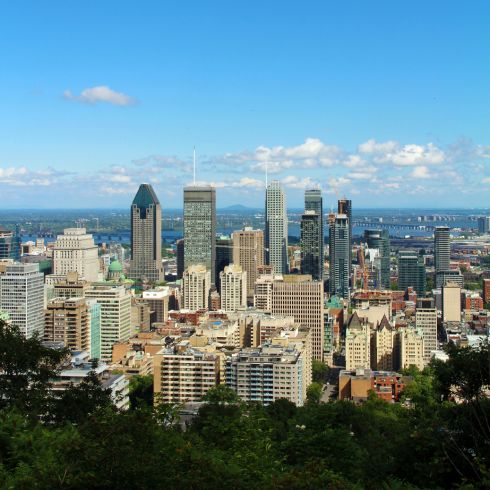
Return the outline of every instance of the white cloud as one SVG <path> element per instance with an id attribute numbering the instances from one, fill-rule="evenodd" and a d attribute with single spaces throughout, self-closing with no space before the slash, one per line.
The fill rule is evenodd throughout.
<path id="1" fill-rule="evenodd" d="M 430 171 L 429 173 L 429 168 L 426 166 L 418 166 L 413 169 L 413 170 L 410 175 L 412 177 L 418 179 L 427 179 L 431 178 Z"/>
<path id="2" fill-rule="evenodd" d="M 131 178 L 129 175 L 125 175 L 119 174 L 118 175 L 114 175 L 110 177 L 108 177 L 108 180 L 115 183 L 130 183 L 132 179 Z"/>
<path id="3" fill-rule="evenodd" d="M 70 90 L 66 90 L 63 95 L 64 99 L 90 104 L 95 104 L 101 102 L 107 103 L 118 106 L 128 106 L 136 103 L 135 99 L 123 93 L 113 90 L 107 86 L 95 86 L 97 87 L 86 88 L 78 95 L 73 94 Z"/>
<path id="4" fill-rule="evenodd" d="M 373 153 L 386 153 L 393 152 L 398 146 L 398 142 L 391 140 L 384 142 L 378 142 L 374 139 L 370 139 L 363 143 L 358 146 L 358 153 L 364 153 L 368 154 Z"/>
<path id="5" fill-rule="evenodd" d="M 379 163 L 392 163 L 396 166 L 407 166 L 427 164 L 441 164 L 445 158 L 444 152 L 432 143 L 428 143 L 427 145 L 408 144 L 394 151 L 389 151 L 374 157 L 374 162 Z"/>
<path id="6" fill-rule="evenodd" d="M 482 179 L 481 182 L 483 184 L 490 184 L 490 177 L 486 177 Z"/>

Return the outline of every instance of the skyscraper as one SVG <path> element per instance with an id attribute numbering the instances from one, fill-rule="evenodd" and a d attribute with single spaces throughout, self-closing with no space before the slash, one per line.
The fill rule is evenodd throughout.
<path id="1" fill-rule="evenodd" d="M 243 270 L 241 266 L 237 264 L 232 264 L 225 267 L 223 271 L 220 273 L 221 279 L 221 309 L 232 312 L 242 308 L 246 308 L 247 304 L 247 272 Z"/>
<path id="2" fill-rule="evenodd" d="M 262 230 L 255 230 L 250 227 L 246 227 L 242 230 L 233 232 L 232 238 L 233 244 L 233 257 L 232 262 L 241 266 L 243 270 L 247 272 L 247 296 L 250 302 L 253 300 L 255 282 L 258 275 L 258 267 L 264 265 L 264 235 Z"/>
<path id="3" fill-rule="evenodd" d="M 77 272 L 81 278 L 91 282 L 99 281 L 99 267 L 98 249 L 91 234 L 87 234 L 85 228 L 66 228 L 62 235 L 58 235 L 53 250 L 53 272 L 55 276 L 65 276 L 70 272 Z"/>
<path id="4" fill-rule="evenodd" d="M 0 259 L 12 259 L 16 261 L 20 260 L 20 234 L 17 226 L 15 234 L 13 231 L 4 229 L 0 227 Z"/>
<path id="5" fill-rule="evenodd" d="M 288 257 L 287 253 L 288 241 L 288 225 L 286 209 L 286 200 L 285 195 L 278 181 L 272 181 L 268 186 L 266 192 L 265 215 L 266 213 L 265 234 L 266 261 L 267 265 L 273 265 L 276 273 L 288 273 Z"/>
<path id="6" fill-rule="evenodd" d="M 349 279 L 352 274 L 352 201 L 345 198 L 338 200 L 338 214 L 342 214 L 346 215 L 348 219 L 349 239 Z"/>
<path id="7" fill-rule="evenodd" d="M 319 228 L 317 229 L 318 241 L 318 252 L 319 260 L 317 277 L 312 273 L 313 277 L 319 280 L 323 280 L 324 266 L 324 230 L 323 207 L 323 203 L 321 191 L 320 189 L 310 189 L 305 191 L 305 213 L 308 211 L 314 211 L 319 217 L 318 221 L 319 223 Z"/>
<path id="8" fill-rule="evenodd" d="M 163 280 L 164 276 L 161 257 L 161 207 L 158 199 L 151 185 L 149 184 L 141 184 L 133 201 L 131 208 L 131 257 L 129 278 L 136 280 L 145 279 L 152 282 Z"/>
<path id="9" fill-rule="evenodd" d="M 329 214 L 329 255 L 330 259 L 329 278 L 329 289 L 330 293 L 345 298 L 349 297 L 349 281 L 350 273 L 349 269 L 351 260 L 349 236 L 349 222 L 347 214 Z"/>
<path id="10" fill-rule="evenodd" d="M 309 274 L 316 280 L 322 280 L 323 264 L 323 260 L 320 248 L 319 236 L 321 225 L 321 217 L 313 210 L 306 210 L 301 219 L 301 235 L 300 239 L 301 251 L 301 270 L 302 274 Z"/>
<path id="11" fill-rule="evenodd" d="M 379 249 L 380 265 L 379 283 L 377 287 L 390 288 L 390 243 L 388 230 L 365 230 L 364 234 L 364 238 L 369 248 Z"/>
<path id="12" fill-rule="evenodd" d="M 211 280 L 215 281 L 216 276 L 215 272 L 216 262 L 216 193 L 214 187 L 205 187 L 189 186 L 184 189 L 184 268 L 194 265 L 203 265 L 211 274 Z"/>
<path id="13" fill-rule="evenodd" d="M 434 253 L 435 267 L 436 273 L 450 270 L 450 231 L 449 227 L 442 226 L 440 227 L 436 227 L 434 235 Z"/>
<path id="14" fill-rule="evenodd" d="M 418 294 L 419 295 L 424 295 L 426 290 L 426 275 L 425 266 L 419 259 L 417 252 L 415 251 L 406 250 L 399 253 L 398 260 L 398 290 L 404 291 L 409 287 L 413 287 Z"/>
<path id="15" fill-rule="evenodd" d="M 230 264 L 233 263 L 233 239 L 228 236 L 225 235 L 216 237 L 216 271 L 215 284 L 218 290 L 221 291 L 220 273 Z"/>
<path id="16" fill-rule="evenodd" d="M 42 336 L 44 325 L 44 275 L 39 271 L 39 264 L 26 264 L 14 263 L 6 265 L 6 273 L 0 276 L 0 310 L 7 312 L 13 325 L 19 328 L 20 332 L 27 338 L 31 338 L 35 332 Z"/>

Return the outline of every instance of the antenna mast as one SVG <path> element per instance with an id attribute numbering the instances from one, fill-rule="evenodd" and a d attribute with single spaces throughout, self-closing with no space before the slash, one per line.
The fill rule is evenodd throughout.
<path id="1" fill-rule="evenodd" d="M 194 145 L 193 152 L 193 180 L 195 186 L 196 184 L 196 154 L 195 147 Z"/>

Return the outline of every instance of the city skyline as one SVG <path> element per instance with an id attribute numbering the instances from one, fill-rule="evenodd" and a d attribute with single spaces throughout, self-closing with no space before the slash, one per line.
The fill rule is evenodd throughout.
<path id="1" fill-rule="evenodd" d="M 383 2 L 373 5 L 314 2 L 304 12 L 297 5 L 251 4 L 247 7 L 193 4 L 163 6 L 156 3 L 125 9 L 110 1 L 98 7 L 95 19 L 90 9 L 78 8 L 76 22 L 71 13 L 54 5 L 6 5 L 0 24 L 5 39 L 0 49 L 5 70 L 0 83 L 3 113 L 10 115 L 0 121 L 0 188 L 7 208 L 84 208 L 88 202 L 95 207 L 123 208 L 136 191 L 144 173 L 167 209 L 180 207 L 183 187 L 192 183 L 192 149 L 197 149 L 197 185 L 214 184 L 219 192 L 218 208 L 240 203 L 251 206 L 264 194 L 266 163 L 271 178 L 277 178 L 286 191 L 291 208 L 301 208 L 304 189 L 319 183 L 325 196 L 325 208 L 344 195 L 354 199 L 358 208 L 397 207 L 485 207 L 490 189 L 490 143 L 486 130 L 488 65 L 484 63 L 489 36 L 486 26 L 490 6 L 481 0 L 462 12 L 458 5 L 411 2 L 409 6 Z"/>

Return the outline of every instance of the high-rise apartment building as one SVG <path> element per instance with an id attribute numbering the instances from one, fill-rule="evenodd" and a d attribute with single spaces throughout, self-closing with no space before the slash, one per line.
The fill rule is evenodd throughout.
<path id="1" fill-rule="evenodd" d="M 450 228 L 445 226 L 435 227 L 434 240 L 434 255 L 435 267 L 436 273 L 450 270 Z"/>
<path id="2" fill-rule="evenodd" d="M 370 249 L 379 249 L 379 271 L 377 283 L 377 288 L 383 288 L 390 289 L 390 243 L 388 230 L 365 230 L 364 235 L 364 239 Z"/>
<path id="3" fill-rule="evenodd" d="M 212 281 L 215 281 L 216 275 L 215 271 L 216 265 L 216 190 L 212 187 L 201 187 L 192 186 L 184 188 L 184 267 L 186 270 L 189 266 L 202 265 L 210 272 Z"/>
<path id="4" fill-rule="evenodd" d="M 226 366 L 226 383 L 243 401 L 259 402 L 265 405 L 272 403 L 276 400 L 283 398 L 288 400 L 299 406 L 303 405 L 306 400 L 306 390 L 312 379 L 310 340 L 309 339 L 310 333 L 307 329 L 297 332 L 292 338 L 282 337 L 274 338 L 259 347 L 242 349 L 237 353 L 228 358 Z"/>
<path id="5" fill-rule="evenodd" d="M 251 302 L 254 295 L 254 288 L 255 282 L 258 276 L 258 267 L 264 265 L 264 235 L 262 230 L 255 230 L 250 227 L 246 227 L 242 230 L 233 232 L 232 238 L 233 244 L 233 257 L 232 262 L 241 266 L 243 270 L 247 272 L 247 299 Z"/>
<path id="6" fill-rule="evenodd" d="M 112 347 L 115 343 L 125 341 L 129 339 L 131 331 L 131 296 L 123 286 L 116 286 L 96 285 L 86 291 L 85 296 L 88 299 L 95 299 L 100 305 L 100 316 L 101 360 L 108 362 L 112 359 Z"/>
<path id="7" fill-rule="evenodd" d="M 153 188 L 150 184 L 141 184 L 131 205 L 131 255 L 129 277 L 135 280 L 146 280 L 152 282 L 163 280 L 164 276 L 161 255 L 161 221 L 162 219 L 160 203 Z"/>
<path id="8" fill-rule="evenodd" d="M 300 241 L 301 251 L 301 270 L 302 274 L 310 274 L 314 280 L 323 280 L 323 247 L 320 246 L 319 236 L 321 232 L 321 216 L 317 214 L 314 210 L 306 210 L 301 219 L 301 223 L 300 227 L 301 231 Z"/>
<path id="9" fill-rule="evenodd" d="M 424 353 L 424 341 L 422 333 L 413 327 L 406 327 L 399 330 L 400 366 L 401 369 L 408 369 L 410 366 L 414 366 L 421 370 L 423 370 L 425 366 Z"/>
<path id="10" fill-rule="evenodd" d="M 224 269 L 227 266 L 233 263 L 233 239 L 225 235 L 216 237 L 216 276 L 214 280 L 216 286 L 219 292 L 221 289 L 220 278 L 220 274 Z"/>
<path id="11" fill-rule="evenodd" d="M 417 308 L 416 313 L 416 318 L 415 322 L 417 330 L 421 331 L 424 343 L 424 363 L 427 364 L 430 362 L 432 350 L 433 351 L 437 350 L 437 309 L 433 308 Z"/>
<path id="12" fill-rule="evenodd" d="M 348 215 L 343 214 L 329 214 L 329 255 L 330 259 L 329 278 L 329 290 L 331 294 L 345 298 L 349 298 L 349 284 L 351 259 L 350 242 L 349 233 L 350 235 Z"/>
<path id="13" fill-rule="evenodd" d="M 220 357 L 216 354 L 203 352 L 188 346 L 177 346 L 164 349 L 154 356 L 154 383 L 155 403 L 175 403 L 200 402 L 206 393 L 220 382 Z"/>
<path id="14" fill-rule="evenodd" d="M 425 266 L 419 258 L 418 252 L 408 250 L 399 252 L 398 261 L 398 290 L 404 291 L 410 287 L 414 288 L 418 295 L 422 295 L 425 294 L 426 288 L 426 275 Z"/>
<path id="15" fill-rule="evenodd" d="M 12 325 L 18 327 L 20 331 L 26 338 L 30 338 L 36 333 L 42 336 L 44 325 L 44 274 L 39 272 L 39 265 L 34 263 L 28 264 L 13 263 L 6 265 L 6 269 L 4 274 L 0 275 L 0 309 L 9 314 Z"/>
<path id="16" fill-rule="evenodd" d="M 43 338 L 45 341 L 62 342 L 69 350 L 81 351 L 81 350 L 90 352 L 91 343 L 90 334 L 90 311 L 84 298 L 74 298 L 70 299 L 56 298 L 49 302 L 45 311 L 45 321 Z"/>
<path id="17" fill-rule="evenodd" d="M 318 235 L 318 253 L 319 257 L 318 276 L 317 278 L 315 274 L 311 274 L 314 279 L 323 280 L 324 268 L 324 227 L 323 204 L 322 194 L 320 189 L 307 189 L 305 192 L 305 213 L 309 211 L 314 211 L 319 217 L 319 227 L 317 231 Z M 311 272 L 303 272 L 307 274 Z"/>
<path id="18" fill-rule="evenodd" d="M 239 309 L 246 308 L 247 304 L 247 272 L 243 270 L 241 266 L 237 264 L 232 264 L 225 267 L 223 271 L 220 273 L 221 293 L 221 309 L 228 311 L 235 311 Z"/>
<path id="19" fill-rule="evenodd" d="M 271 313 L 289 316 L 293 316 L 296 323 L 307 328 L 311 331 L 313 358 L 322 361 L 323 359 L 324 337 L 324 290 L 322 281 L 313 281 L 310 275 L 285 275 L 274 280 L 272 284 L 271 295 Z"/>
<path id="20" fill-rule="evenodd" d="M 265 252 L 266 264 L 274 266 L 275 273 L 287 273 L 289 269 L 288 260 L 288 224 L 286 208 L 286 197 L 278 181 L 272 181 L 268 186 L 266 192 L 265 215 Z"/>
<path id="21" fill-rule="evenodd" d="M 84 279 L 91 282 L 99 280 L 99 268 L 98 248 L 93 239 L 92 234 L 87 234 L 85 228 L 67 228 L 62 235 L 58 235 L 53 250 L 53 272 L 54 276 L 64 276 L 68 273 L 72 272 L 76 272 Z"/>
<path id="22" fill-rule="evenodd" d="M 207 309 L 209 304 L 209 297 L 211 285 L 211 273 L 203 264 L 189 266 L 185 271 L 183 278 L 183 301 L 184 309 L 191 310 Z"/>

